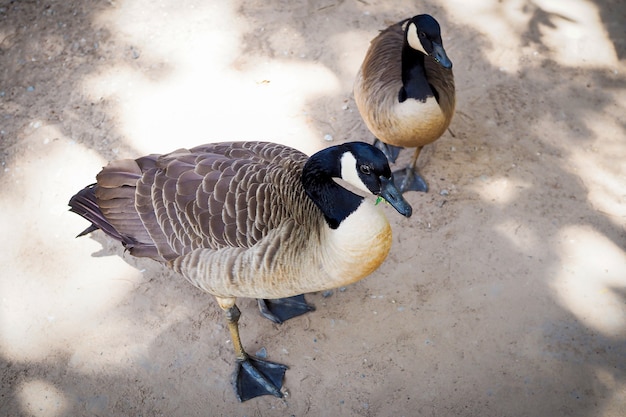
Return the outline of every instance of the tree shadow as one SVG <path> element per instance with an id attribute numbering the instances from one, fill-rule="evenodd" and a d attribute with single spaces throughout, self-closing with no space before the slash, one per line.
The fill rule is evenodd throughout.
<path id="1" fill-rule="evenodd" d="M 473 28 L 454 24 L 442 6 L 429 7 L 449 34 L 443 37 L 454 61 L 460 101 L 451 131 L 425 151 L 420 164 L 433 189 L 430 194 L 408 196 L 418 211 L 411 222 L 391 218 L 397 241 L 387 263 L 371 278 L 325 301 L 318 293 L 310 297 L 320 308 L 309 317 L 278 327 L 258 318 L 251 302 L 244 301 L 243 336 L 252 352 L 265 345 L 270 355 L 291 365 L 286 381 L 293 394 L 284 402 L 268 398 L 240 405 L 235 402 L 229 383 L 232 355 L 218 306 L 179 277 L 148 261 L 134 261 L 118 249 L 107 247 L 96 256 L 118 255 L 147 273 L 143 291 L 131 293 L 112 310 L 131 315 L 137 329 L 152 325 L 154 339 L 137 338 L 149 346 L 123 364 L 112 362 L 96 371 L 69 366 L 71 352 L 35 362 L 10 361 L 0 355 L 2 413 L 26 407 L 17 391 L 24 382 L 41 379 L 59 388 L 69 401 L 68 414 L 186 414 L 303 414 L 402 415 L 419 411 L 419 415 L 598 415 L 625 378 L 626 337 L 600 333 L 559 303 L 554 281 L 564 257 L 558 246 L 562 231 L 570 227 L 590 227 L 624 250 L 626 238 L 621 220 L 601 213 L 589 199 L 590 188 L 568 164 L 574 149 L 592 149 L 598 135 L 590 120 L 615 110 L 614 93 L 624 90 L 623 77 L 602 69 L 585 70 L 559 65 L 542 39 L 541 28 L 563 18 L 527 2 L 530 21 L 521 39 L 538 46 L 545 55 L 509 74 L 491 64 L 483 51 L 488 42 Z M 0 56 L 6 64 L 0 74 L 7 116 L 21 120 L 16 131 L 3 133 L 0 149 L 7 164 L 28 152 L 20 142 L 34 119 L 57 125 L 64 134 L 111 160 L 119 152 L 137 154 L 115 127 L 114 103 L 90 101 L 74 88 L 89 72 L 129 65 L 166 65 L 161 62 L 140 64 L 131 48 L 95 22 L 97 14 L 111 5 L 94 1 L 78 5 L 59 2 L 6 2 L 0 6 L 4 37 L 0 41 Z M 339 47 L 329 42 L 322 45 L 337 52 L 324 54 L 311 42 L 350 41 L 367 32 L 372 34 L 401 18 L 396 5 L 345 1 L 325 3 L 269 1 L 264 3 L 241 1 L 237 10 L 251 25 L 243 37 L 242 57 L 263 50 L 264 59 L 321 63 L 339 79 L 340 92 L 308 101 L 306 109 L 319 136 L 330 132 L 336 141 L 372 139 L 354 106 L 349 81 L 353 76 Z M 620 59 L 625 55 L 624 6 L 615 1 L 597 5 L 603 22 Z M 50 71 L 54 66 L 60 76 L 42 85 L 32 85 L 31 73 Z M 51 41 L 53 32 L 45 28 L 69 24 L 71 36 Z M 377 343 L 370 333 L 388 332 L 389 340 Z M 45 103 L 43 114 L 29 112 L 34 102 Z M 89 70 L 79 64 L 88 60 L 102 62 Z M 609 290 L 626 300 L 625 288 L 614 287 Z M 38 25 L 38 32 L 20 25 L 24 20 Z M 147 298 L 156 311 L 140 311 Z M 77 128 L 73 120 L 90 120 L 89 126 Z M 124 386 L 126 398 L 109 388 Z M 331 363 L 333 369 L 323 368 L 315 358 Z M 378 295 L 395 301 L 377 305 Z M 626 121 L 617 119 L 622 135 L 626 130 Z M 88 17 L 84 20 L 71 20 L 75 12 Z M 495 319 L 508 325 L 489 328 Z M 21 80 L 7 88 L 4 80 Z M 485 73 L 490 83 L 476 82 Z M 492 248 L 477 247 L 477 241 Z"/>
<path id="2" fill-rule="evenodd" d="M 623 2 L 616 0 L 610 0 L 608 1 L 595 1 L 605 28 L 608 33 L 616 52 L 618 59 L 623 60 L 626 56 L 626 30 L 624 27 L 623 23 L 626 19 L 626 6 Z"/>
<path id="3" fill-rule="evenodd" d="M 130 67 L 138 71 L 156 66 L 160 68 L 163 75 L 167 73 L 167 65 L 156 65 L 143 55 L 140 60 L 137 48 L 131 44 L 120 44 L 114 33 L 96 19 L 99 15 L 115 8 L 114 3 L 93 0 L 83 2 L 41 1 L 0 1 L 0 57 L 2 61 L 2 83 L 0 87 L 0 101 L 4 107 L 2 129 L 0 133 L 0 153 L 4 165 L 11 165 L 12 161 L 25 155 L 24 141 L 34 131 L 45 125 L 57 127 L 61 133 L 77 143 L 92 147 L 107 160 L 112 160 L 120 153 L 136 154 L 116 127 L 118 122 L 113 115 L 117 104 L 105 98 L 88 97 L 82 84 L 87 77 L 114 68 Z"/>
<path id="4" fill-rule="evenodd" d="M 437 15 L 446 31 L 444 41 L 455 64 L 459 104 L 451 129 L 457 137 L 446 135 L 425 152 L 423 172 L 432 182 L 432 194 L 455 187 L 451 197 L 431 196 L 409 196 L 412 202 L 420 207 L 415 221 L 419 227 L 403 225 L 403 233 L 439 233 L 450 236 L 479 231 L 493 247 L 495 260 L 504 259 L 514 264 L 495 267 L 502 275 L 491 275 L 497 286 L 510 287 L 514 281 L 531 274 L 533 278 L 523 278 L 541 287 L 542 298 L 549 318 L 534 317 L 533 313 L 519 317 L 507 317 L 514 329 L 524 334 L 524 320 L 544 322 L 536 328 L 538 357 L 518 359 L 533 367 L 549 356 L 552 366 L 564 375 L 565 385 L 546 370 L 535 369 L 526 377 L 538 383 L 533 389 L 525 382 L 527 397 L 537 396 L 544 399 L 512 412 L 516 415 L 563 413 L 570 415 L 588 415 L 602 410 L 602 399 L 610 398 L 614 389 L 626 379 L 623 358 L 626 353 L 625 339 L 620 335 L 607 336 L 590 327 L 557 303 L 557 292 L 553 287 L 553 276 L 562 256 L 555 246 L 560 231 L 573 227 L 591 227 L 622 249 L 626 247 L 626 237 L 621 219 L 602 212 L 588 199 L 592 190 L 580 173 L 573 173 L 568 161 L 577 149 L 592 149 L 598 138 L 597 127 L 589 123 L 596 115 L 611 114 L 622 135 L 626 132 L 626 124 L 618 115 L 615 94 L 624 90 L 623 76 L 603 68 L 583 69 L 561 65 L 552 56 L 553 52 L 543 39 L 542 27 L 555 28 L 557 20 L 574 21 L 569 17 L 549 12 L 528 1 L 524 12 L 530 15 L 527 29 L 519 35 L 525 45 L 534 45 L 542 54 L 532 62 L 532 56 L 513 74 L 490 65 L 484 53 L 485 43 L 473 28 L 456 25 L 442 13 Z M 345 27 L 331 18 L 336 9 L 351 10 L 350 27 L 370 31 L 374 37 L 377 31 L 402 18 L 396 9 L 378 8 L 375 19 L 363 14 L 363 4 L 340 2 L 327 9 L 312 9 L 310 4 L 294 5 L 284 13 L 307 16 L 306 23 L 276 19 L 272 25 L 264 25 L 266 40 L 288 27 L 288 32 L 305 33 L 313 28 L 320 29 L 330 40 L 345 31 Z M 341 94 L 325 96 L 309 102 L 308 109 L 320 133 L 332 132 L 338 140 L 372 140 L 356 111 L 341 111 L 342 105 L 355 109 L 351 94 L 344 90 Z M 439 405 L 449 412 L 482 414 L 486 409 L 507 411 L 507 393 L 500 389 L 502 404 L 494 397 L 488 403 L 462 404 L 467 398 L 455 390 L 439 396 Z M 497 178 L 516 184 L 515 196 L 503 205 L 486 200 L 476 189 L 476 182 L 497 183 Z M 618 54 L 626 36 L 615 4 L 598 6 Z M 527 256 L 498 230 L 508 223 L 514 224 L 535 242 L 535 247 L 525 249 Z M 447 243 L 451 258 L 470 261 L 481 253 L 470 238 L 465 245 Z M 326 55 L 315 58 L 343 78 L 339 57 Z M 473 211 L 472 224 L 464 229 L 450 218 L 456 213 Z M 480 387 L 490 378 L 514 391 L 521 389 L 504 377 L 485 372 Z M 484 279 L 468 279 L 467 288 L 458 283 L 452 290 L 461 293 L 474 285 L 487 285 Z M 436 255 L 422 246 L 421 257 L 398 260 L 399 264 L 420 261 Z M 460 265 L 447 272 L 454 278 L 467 275 L 467 266 Z M 596 376 L 604 371 L 620 383 L 604 385 Z M 487 348 L 483 354 L 474 352 L 478 364 L 486 362 L 493 351 Z M 534 291 L 517 294 L 532 306 Z M 477 86 L 475 80 L 486 73 L 489 84 Z M 435 283 L 442 273 L 433 268 L 431 278 Z M 543 392 L 563 395 L 556 402 Z M 423 282 L 425 278 L 406 271 L 406 275 Z M 538 220 L 552 218 L 550 229 Z M 475 379 L 482 379 L 478 368 L 473 370 Z M 397 413 L 407 412 L 408 407 L 392 409 Z M 288 55 L 298 60 L 300 51 Z M 411 239 L 400 237 L 400 241 L 409 244 Z M 521 358 L 523 354 L 510 351 L 511 355 Z M 443 287 L 429 292 L 442 293 Z M 447 43 L 446 34 L 454 39 Z M 383 266 L 383 274 L 391 273 Z M 497 309 L 493 314 L 505 314 Z"/>

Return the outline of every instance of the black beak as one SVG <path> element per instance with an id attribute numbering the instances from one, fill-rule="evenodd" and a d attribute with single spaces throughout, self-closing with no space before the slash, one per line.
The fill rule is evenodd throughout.
<path id="1" fill-rule="evenodd" d="M 452 63 L 448 57 L 442 45 L 434 42 L 432 44 L 433 50 L 430 55 L 443 67 L 448 69 L 452 69 Z"/>
<path id="2" fill-rule="evenodd" d="M 410 204 L 403 198 L 402 193 L 398 189 L 394 183 L 393 177 L 389 178 L 383 177 L 385 176 L 380 176 L 381 187 L 380 196 L 383 198 L 399 212 L 399 213 L 408 218 L 412 215 L 412 208 Z"/>

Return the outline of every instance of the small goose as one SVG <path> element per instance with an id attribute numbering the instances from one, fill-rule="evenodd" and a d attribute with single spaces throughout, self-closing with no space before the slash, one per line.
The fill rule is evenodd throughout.
<path id="1" fill-rule="evenodd" d="M 345 143 L 325 149 L 310 157 L 290 147 L 268 142 L 231 142 L 204 145 L 163 155 L 154 155 L 112 162 L 97 175 L 97 182 L 78 192 L 70 201 L 71 210 L 93 223 L 80 236 L 98 229 L 117 240 L 134 256 L 151 258 L 165 264 L 182 275 L 195 286 L 215 296 L 226 317 L 238 363 L 233 378 L 237 398 L 242 401 L 264 394 L 282 397 L 281 388 L 286 366 L 252 357 L 245 352 L 239 336 L 238 323 L 240 312 L 235 303 L 237 297 L 264 299 L 287 298 L 287 306 L 297 295 L 344 286 L 366 277 L 381 265 L 391 248 L 391 228 L 378 202 L 384 199 L 403 215 L 410 218 L 412 209 L 395 186 L 386 157 L 379 149 L 362 142 Z M 344 188 L 335 179 L 342 179 L 364 192 L 378 196 L 376 203 Z"/>
<path id="2" fill-rule="evenodd" d="M 410 190 L 427 192 L 428 186 L 415 168 L 422 147 L 438 139 L 447 129 L 453 116 L 455 107 L 455 90 L 452 63 L 444 50 L 438 22 L 430 15 L 422 14 L 399 22 L 386 29 L 373 39 L 355 80 L 354 93 L 356 104 L 367 127 L 376 136 L 375 145 L 385 152 L 391 163 L 395 161 L 402 147 L 416 147 L 411 163 L 406 169 L 393 173 L 402 192 Z"/>

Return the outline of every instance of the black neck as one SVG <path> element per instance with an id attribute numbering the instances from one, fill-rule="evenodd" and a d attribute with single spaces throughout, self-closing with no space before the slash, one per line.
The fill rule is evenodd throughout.
<path id="1" fill-rule="evenodd" d="M 353 193 L 335 182 L 333 178 L 337 178 L 341 177 L 341 164 L 340 160 L 341 156 L 346 150 L 341 146 L 326 149 L 319 152 L 310 157 L 304 167 L 302 175 L 302 183 L 306 193 L 322 212 L 329 227 L 336 229 L 341 223 L 345 219 L 358 208 L 364 198 Z"/>
<path id="2" fill-rule="evenodd" d="M 413 99 L 425 102 L 430 97 L 434 97 L 434 92 L 427 80 L 424 61 L 425 57 L 423 53 L 412 48 L 405 42 L 402 52 L 402 80 L 403 86 L 400 90 L 398 100 L 403 103 L 406 99 Z"/>

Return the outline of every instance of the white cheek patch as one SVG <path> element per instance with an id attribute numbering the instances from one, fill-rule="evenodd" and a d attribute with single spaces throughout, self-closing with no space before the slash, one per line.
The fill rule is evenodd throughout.
<path id="1" fill-rule="evenodd" d="M 410 46 L 414 49 L 428 55 L 428 54 L 424 49 L 418 35 L 416 26 L 414 23 L 410 23 L 407 28 L 407 40 Z"/>
<path id="2" fill-rule="evenodd" d="M 341 162 L 341 178 L 347 182 L 360 189 L 370 194 L 372 193 L 362 181 L 357 171 L 357 162 L 355 158 L 351 152 L 347 152 L 342 155 L 340 162 Z"/>

